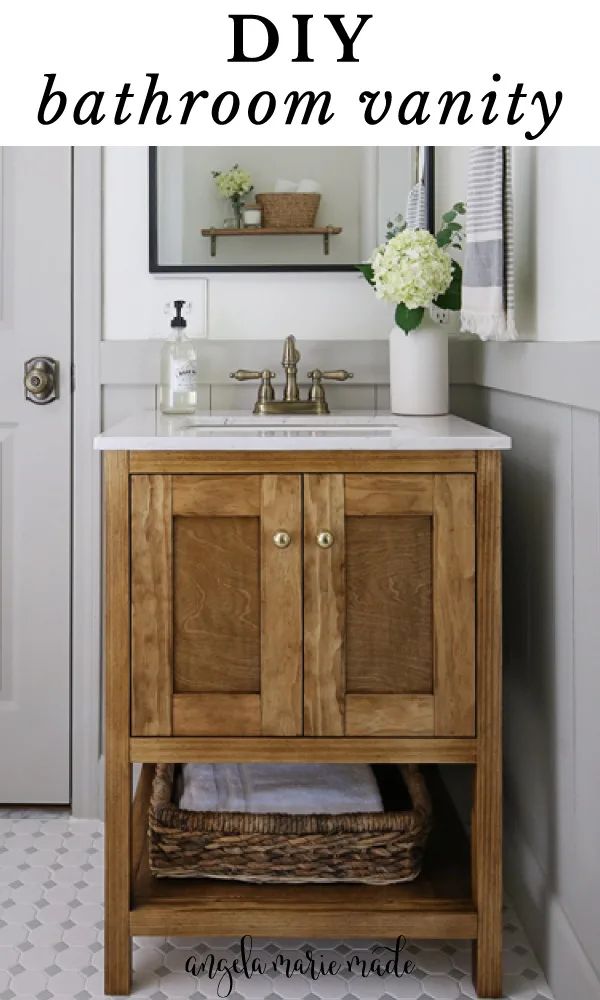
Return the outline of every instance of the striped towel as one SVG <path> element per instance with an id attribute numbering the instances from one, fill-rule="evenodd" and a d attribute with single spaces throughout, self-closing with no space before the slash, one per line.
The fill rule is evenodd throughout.
<path id="1" fill-rule="evenodd" d="M 512 340 L 517 338 L 514 314 L 514 257 L 511 152 L 510 147 L 483 146 L 471 148 L 468 171 L 466 232 L 462 292 L 461 330 L 478 335 L 481 339 Z"/>
<path id="2" fill-rule="evenodd" d="M 414 230 L 427 228 L 426 215 L 426 211 L 425 186 L 422 180 L 418 180 L 410 189 L 407 200 L 406 218 L 407 228 Z"/>

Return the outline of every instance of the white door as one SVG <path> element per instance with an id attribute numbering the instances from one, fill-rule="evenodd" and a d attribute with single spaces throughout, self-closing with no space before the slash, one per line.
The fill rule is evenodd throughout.
<path id="1" fill-rule="evenodd" d="M 68 803 L 70 795 L 70 519 L 71 491 L 71 154 L 68 148 L 0 148 L 1 165 L 0 204 L 0 628 L 0 803 Z M 44 355 L 59 362 L 59 399 L 43 406 L 24 399 L 24 362 Z M 43 380 L 33 372 L 32 390 L 43 389 Z"/>

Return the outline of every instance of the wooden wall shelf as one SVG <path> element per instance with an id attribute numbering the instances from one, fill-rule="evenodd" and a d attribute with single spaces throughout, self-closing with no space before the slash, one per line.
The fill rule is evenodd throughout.
<path id="1" fill-rule="evenodd" d="M 200 231 L 204 237 L 209 237 L 211 241 L 211 257 L 216 257 L 217 238 L 226 237 L 252 237 L 275 236 L 323 236 L 323 254 L 328 256 L 330 247 L 330 236 L 342 233 L 342 227 L 327 226 L 325 227 L 297 228 L 274 227 L 270 228 L 254 228 L 250 227 L 242 228 L 204 228 Z"/>

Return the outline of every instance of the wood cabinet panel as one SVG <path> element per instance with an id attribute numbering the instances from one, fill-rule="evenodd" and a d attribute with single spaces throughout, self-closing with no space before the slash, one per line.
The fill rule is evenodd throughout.
<path id="1" fill-rule="evenodd" d="M 424 516 L 346 517 L 346 693 L 433 693 L 432 595 L 432 518 Z"/>
<path id="2" fill-rule="evenodd" d="M 469 736 L 475 733 L 475 478 L 469 475 L 436 476 L 434 492 L 434 625 L 435 647 L 435 734 L 442 736 Z"/>
<path id="3" fill-rule="evenodd" d="M 281 736 L 302 733 L 303 642 L 302 599 L 302 507 L 301 478 L 296 475 L 264 475 L 261 486 L 261 603 L 262 609 L 260 678 L 261 730 L 264 735 Z M 278 548 L 274 542 L 274 537 L 278 531 L 287 531 L 291 540 L 288 548 Z"/>
<path id="4" fill-rule="evenodd" d="M 167 476 L 132 476 L 130 493 L 131 513 L 131 588 L 132 732 L 138 736 L 169 735 L 171 730 L 172 663 L 172 585 L 171 478 Z"/>
<path id="5" fill-rule="evenodd" d="M 469 736 L 474 734 L 475 669 L 474 646 L 475 601 L 474 580 L 474 477 L 469 474 L 374 474 L 305 475 L 305 530 L 304 596 L 305 610 L 305 735 L 342 736 Z M 315 535 L 327 527 L 335 535 L 331 549 L 319 550 Z"/>
<path id="6" fill-rule="evenodd" d="M 433 479 L 431 475 L 373 474 L 350 474 L 345 476 L 345 516 L 366 515 L 430 514 L 433 507 Z"/>
<path id="7" fill-rule="evenodd" d="M 200 733 L 205 736 L 217 736 L 228 733 L 238 736 L 261 736 L 261 715 L 260 696 L 256 694 L 212 694 L 208 696 L 200 694 L 175 694 L 173 698 L 173 736 L 192 736 Z"/>
<path id="8" fill-rule="evenodd" d="M 304 477 L 304 732 L 306 736 L 344 735 L 345 674 L 345 648 L 344 479 L 343 475 L 317 474 Z M 317 537 L 322 531 L 329 531 L 333 536 L 333 544 L 328 549 L 318 546 Z"/>
<path id="9" fill-rule="evenodd" d="M 195 516 L 200 511 L 204 517 L 259 516 L 260 512 L 261 486 L 261 478 L 255 475 L 229 475 L 224 476 L 212 475 L 174 476 L 172 480 L 173 488 L 172 502 L 173 514 L 177 516 Z"/>
<path id="10" fill-rule="evenodd" d="M 397 694 L 389 695 L 384 698 L 379 695 L 359 694 L 349 694 L 346 699 L 346 735 L 351 736 L 432 736 L 434 731 L 434 697 L 430 695 L 411 694 L 407 695 Z"/>
<path id="11" fill-rule="evenodd" d="M 296 735 L 302 733 L 302 566 L 301 481 L 298 475 L 164 476 L 132 476 L 132 733 L 136 736 L 217 736 Z M 292 539 L 288 548 L 278 548 L 273 537 L 279 530 L 287 531 Z"/>
<path id="12" fill-rule="evenodd" d="M 173 604 L 174 634 L 174 692 L 260 692 L 261 605 L 260 594 L 260 523 L 258 517 L 216 517 L 211 515 L 176 517 L 173 524 L 174 599 Z"/>

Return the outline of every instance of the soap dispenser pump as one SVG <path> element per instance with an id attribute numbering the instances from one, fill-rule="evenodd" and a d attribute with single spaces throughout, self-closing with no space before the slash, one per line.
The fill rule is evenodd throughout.
<path id="1" fill-rule="evenodd" d="M 194 345 L 186 335 L 187 322 L 182 313 L 186 300 L 174 300 L 175 314 L 171 320 L 172 336 L 162 345 L 161 357 L 160 410 L 166 414 L 194 414 L 197 404 L 197 355 Z"/>

